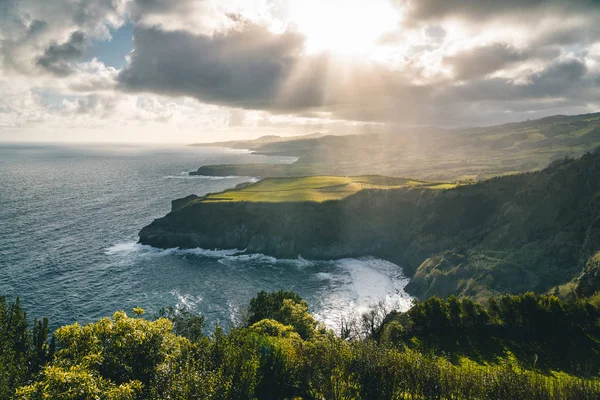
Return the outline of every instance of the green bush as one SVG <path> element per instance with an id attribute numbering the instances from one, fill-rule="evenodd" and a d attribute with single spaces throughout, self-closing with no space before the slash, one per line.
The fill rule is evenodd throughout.
<path id="1" fill-rule="evenodd" d="M 168 317 L 150 321 L 142 318 L 143 310 L 137 309 L 133 318 L 122 312 L 84 326 L 74 324 L 59 328 L 55 334 L 59 350 L 53 356 L 42 324 L 31 332 L 27 328 L 25 316 L 17 303 L 0 302 L 2 378 L 0 389 L 5 397 L 23 400 L 54 399 L 61 400 L 206 399 L 210 400 L 259 399 L 320 399 L 343 400 L 434 399 L 600 399 L 600 380 L 596 372 L 578 370 L 540 369 L 541 361 L 520 358 L 522 353 L 506 351 L 486 359 L 465 351 L 466 343 L 481 353 L 489 352 L 487 339 L 520 342 L 528 346 L 548 346 L 540 358 L 563 354 L 559 347 L 571 335 L 569 351 L 597 355 L 597 348 L 577 335 L 583 333 L 593 342 L 598 342 L 598 310 L 585 300 L 562 301 L 552 296 L 523 295 L 493 298 L 484 306 L 467 299 L 433 299 L 416 305 L 406 313 L 392 312 L 385 317 L 381 326 L 374 328 L 376 338 L 343 339 L 324 329 L 315 329 L 317 323 L 306 311 L 306 303 L 294 293 L 261 293 L 250 303 L 250 325 L 224 332 L 219 325 L 209 337 L 197 333 L 198 317 L 188 313 L 165 313 Z M 555 320 L 560 327 L 549 333 L 535 326 Z M 525 343 L 519 329 L 530 335 Z M 177 329 L 194 339 L 176 334 Z M 176 319 L 179 328 L 169 319 Z"/>

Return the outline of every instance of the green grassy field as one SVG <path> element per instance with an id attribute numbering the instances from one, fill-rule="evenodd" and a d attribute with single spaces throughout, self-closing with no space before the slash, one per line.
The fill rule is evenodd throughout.
<path id="1" fill-rule="evenodd" d="M 310 201 L 321 202 L 329 200 L 339 200 L 365 189 L 396 189 L 406 187 L 420 187 L 437 190 L 449 189 L 457 186 L 453 183 L 421 181 L 403 178 L 398 178 L 373 175 L 348 177 L 340 176 L 318 176 L 283 178 L 268 178 L 247 186 L 205 196 L 197 201 L 204 202 L 291 202 Z"/>

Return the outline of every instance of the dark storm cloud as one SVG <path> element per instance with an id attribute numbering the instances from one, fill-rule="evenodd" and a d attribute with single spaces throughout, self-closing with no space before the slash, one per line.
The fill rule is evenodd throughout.
<path id="1" fill-rule="evenodd" d="M 600 76 L 589 73 L 581 60 L 571 60 L 559 61 L 549 65 L 543 70 L 525 77 L 526 83 L 519 83 L 503 78 L 482 78 L 459 84 L 454 84 L 438 89 L 437 93 L 430 98 L 429 107 L 431 118 L 446 124 L 464 125 L 466 120 L 471 124 L 489 125 L 494 122 L 503 122 L 520 119 L 531 118 L 560 113 L 582 113 L 589 112 L 588 106 L 600 99 Z"/>
<path id="2" fill-rule="evenodd" d="M 519 15 L 530 12 L 585 12 L 600 7 L 600 1 L 596 0 L 397 0 L 397 3 L 408 6 L 409 18 L 413 20 L 435 20 L 447 17 L 460 17 L 472 19 L 483 19 L 494 18 L 504 15 Z"/>
<path id="3" fill-rule="evenodd" d="M 193 8 L 193 2 L 182 0 L 134 0 L 130 5 L 130 10 L 133 15 L 136 16 L 151 14 L 169 14 L 175 12 L 182 12 L 191 11 Z M 205 1 L 202 0 L 197 0 L 201 3 Z"/>
<path id="4" fill-rule="evenodd" d="M 490 124 L 512 120 L 506 112 L 522 113 L 525 119 L 530 112 L 547 109 L 555 113 L 573 110 L 578 107 L 580 112 L 587 112 L 584 107 L 600 98 L 600 76 L 589 74 L 584 63 L 579 60 L 572 59 L 552 63 L 541 71 L 523 77 L 525 82 L 520 83 L 510 79 L 482 77 L 464 82 L 433 83 L 422 85 L 413 84 L 391 73 L 386 77 L 382 77 L 382 73 L 377 74 L 385 84 L 377 85 L 366 85 L 354 88 L 361 96 L 348 97 L 351 101 L 343 102 L 344 95 L 339 88 L 335 90 L 340 94 L 338 99 L 327 106 L 340 118 L 387 122 L 393 124 L 432 124 L 443 125 Z"/>
<path id="5" fill-rule="evenodd" d="M 525 100 L 540 100 L 555 97 L 571 96 L 584 98 L 595 90 L 594 77 L 585 77 L 586 67 L 581 61 L 573 59 L 552 64 L 543 70 L 526 77 L 527 83 L 517 83 L 507 78 L 485 78 L 472 80 L 463 84 L 453 84 L 444 89 L 438 100 L 440 103 L 463 102 L 475 103 L 485 101 L 507 102 Z"/>
<path id="6" fill-rule="evenodd" d="M 578 60 L 570 60 L 550 65 L 547 69 L 537 74 L 532 77 L 532 83 L 525 88 L 524 94 L 535 98 L 564 96 L 568 94 L 575 94 L 575 91 L 583 91 L 582 95 L 586 93 L 585 87 L 589 84 L 593 84 L 593 79 L 586 79 L 585 76 L 587 69 L 584 63 Z"/>
<path id="7" fill-rule="evenodd" d="M 557 47 L 549 48 L 539 48 L 517 49 L 505 43 L 496 43 L 470 49 L 451 56 L 444 57 L 444 63 L 452 67 L 455 77 L 460 80 L 467 80 L 477 78 L 503 69 L 510 66 L 527 60 L 538 59 L 550 61 L 560 55 L 560 51 Z"/>
<path id="8" fill-rule="evenodd" d="M 119 81 L 122 89 L 131 91 L 152 92 L 168 95 L 184 95 L 194 97 L 202 101 L 246 108 L 269 108 L 274 106 L 274 102 L 281 84 L 288 77 L 295 66 L 303 46 L 303 38 L 297 34 L 291 33 L 276 35 L 261 27 L 248 24 L 243 30 L 233 30 L 229 32 L 210 36 L 196 35 L 181 31 L 169 32 L 155 28 L 137 27 L 134 33 L 134 51 L 129 65 L 119 74 Z M 299 95 L 298 102 L 304 102 Z"/>
<path id="9" fill-rule="evenodd" d="M 88 42 L 85 34 L 81 31 L 77 31 L 72 33 L 68 41 L 61 44 L 51 44 L 36 61 L 37 65 L 56 75 L 65 76 L 72 73 L 72 68 L 70 63 L 83 55 Z"/>

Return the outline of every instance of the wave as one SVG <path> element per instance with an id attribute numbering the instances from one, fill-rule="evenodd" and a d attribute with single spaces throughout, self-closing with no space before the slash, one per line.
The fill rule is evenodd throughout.
<path id="1" fill-rule="evenodd" d="M 333 273 L 318 273 L 316 279 L 330 282 L 330 290 L 321 301 L 315 316 L 329 327 L 335 329 L 339 329 L 343 320 L 353 319 L 375 306 L 380 305 L 387 310 L 407 311 L 411 306 L 413 298 L 403 290 L 410 280 L 403 275 L 402 269 L 393 263 L 380 259 L 369 257 L 355 259 L 344 259 L 333 262 L 338 270 Z"/>
<path id="2" fill-rule="evenodd" d="M 177 300 L 175 309 L 178 310 L 183 308 L 184 309 L 192 312 L 197 310 L 198 303 L 204 300 L 202 296 L 194 296 L 190 294 L 182 294 L 176 289 L 170 292 Z"/>
<path id="3" fill-rule="evenodd" d="M 244 249 L 221 250 L 217 249 L 160 249 L 130 241 L 113 245 L 105 249 L 106 255 L 119 257 L 119 263 L 134 263 L 136 258 L 173 256 L 182 257 L 190 255 L 214 259 L 226 268 L 225 274 L 238 274 L 236 270 L 247 268 L 256 279 L 248 282 L 249 285 L 257 285 L 257 290 L 264 281 L 261 274 L 283 274 L 281 278 L 311 302 L 311 310 L 316 318 L 331 329 L 338 330 L 343 320 L 355 319 L 363 313 L 380 304 L 386 309 L 405 311 L 411 307 L 413 298 L 403 290 L 409 281 L 399 266 L 390 262 L 372 257 L 354 258 L 326 261 L 317 261 L 307 260 L 300 257 L 296 259 L 281 259 L 258 253 L 247 254 Z M 188 288 L 185 295 L 176 290 L 172 292 L 176 299 L 178 306 L 184 306 L 193 310 L 204 298 Z M 232 323 L 237 317 L 239 299 L 232 297 L 227 300 L 227 310 L 224 310 Z M 209 298 L 201 308 L 210 308 L 216 305 L 207 303 Z M 276 283 L 270 290 L 277 289 Z M 255 275 L 261 271 L 260 276 Z"/>
<path id="4" fill-rule="evenodd" d="M 219 259 L 219 263 L 228 265 L 233 264 L 255 263 L 268 264 L 275 264 L 279 260 L 273 257 L 258 253 L 254 254 L 247 254 L 231 255 L 227 255 Z"/>
<path id="5" fill-rule="evenodd" d="M 254 150 L 246 149 L 242 149 L 230 148 L 224 147 L 226 148 L 221 148 L 226 150 L 224 151 L 228 153 L 245 154 L 250 154 L 254 153 Z"/>
<path id="6" fill-rule="evenodd" d="M 196 180 L 208 180 L 212 181 L 219 180 L 242 179 L 248 182 L 254 183 L 259 181 L 260 179 L 256 177 L 242 176 L 216 176 L 194 175 L 190 175 L 189 172 L 185 172 L 180 175 L 168 175 L 163 177 L 163 179 L 167 179 Z"/>
<path id="7" fill-rule="evenodd" d="M 221 258 L 238 254 L 243 253 L 245 249 L 204 249 L 200 248 L 188 249 L 173 248 L 165 249 L 156 248 L 151 246 L 139 244 L 139 243 L 133 241 L 131 242 L 120 243 L 109 247 L 105 250 L 105 254 L 110 255 L 129 255 L 134 253 L 141 256 L 158 256 L 181 255 L 192 255 L 203 256 L 209 258 Z"/>
<path id="8" fill-rule="evenodd" d="M 306 260 L 299 256 L 297 259 L 281 259 L 259 253 L 228 255 L 220 259 L 219 263 L 227 265 L 238 264 L 243 264 L 247 263 L 252 264 L 266 264 L 271 265 L 276 264 L 292 266 L 300 269 L 318 264 L 319 262 L 316 261 Z"/>
<path id="9" fill-rule="evenodd" d="M 298 268 L 303 268 L 313 266 L 319 263 L 318 261 L 308 260 L 307 260 L 303 258 L 299 255 L 296 259 L 280 259 L 279 262 L 286 264 L 292 265 Z"/>
<path id="10" fill-rule="evenodd" d="M 205 249 L 201 248 L 185 249 L 175 248 L 161 249 L 131 241 L 131 242 L 118 243 L 105 249 L 105 255 L 130 255 L 135 253 L 140 256 L 194 255 L 210 258 L 216 258 L 220 263 L 229 265 L 234 264 L 254 263 L 271 264 L 282 264 L 294 266 L 298 269 L 315 265 L 319 262 L 317 261 L 306 260 L 300 256 L 296 259 L 280 259 L 260 253 L 246 253 L 246 249 Z"/>

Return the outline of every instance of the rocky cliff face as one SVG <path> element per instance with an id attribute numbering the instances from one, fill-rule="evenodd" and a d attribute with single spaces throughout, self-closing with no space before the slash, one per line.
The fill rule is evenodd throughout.
<path id="1" fill-rule="evenodd" d="M 476 295 L 507 292 L 542 291 L 575 278 L 591 254 L 600 250 L 600 236 L 597 223 L 600 212 L 600 153 L 596 152 L 576 161 L 570 160 L 558 163 L 540 172 L 493 179 L 479 184 L 441 191 L 415 189 L 362 191 L 343 200 L 318 203 L 206 203 L 193 199 L 185 199 L 173 204 L 173 211 L 140 231 L 140 242 L 157 247 L 244 249 L 284 258 L 330 259 L 371 255 L 387 259 L 400 265 L 413 279 L 407 290 L 420 297 L 455 294 Z"/>
<path id="2" fill-rule="evenodd" d="M 345 257 L 362 256 L 369 253 L 378 254 L 384 245 L 389 246 L 389 241 L 375 234 L 373 224 L 364 224 L 361 220 L 360 205 L 354 200 L 349 202 L 303 203 L 215 203 L 190 202 L 180 208 L 175 208 L 166 217 L 156 220 L 140 232 L 140 242 L 160 248 L 178 247 L 187 248 L 199 247 L 206 248 L 235 248 L 272 255 L 277 257 L 294 258 L 300 255 L 304 257 L 316 259 L 332 259 Z M 372 209 L 366 213 L 374 214 Z"/>

